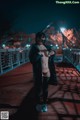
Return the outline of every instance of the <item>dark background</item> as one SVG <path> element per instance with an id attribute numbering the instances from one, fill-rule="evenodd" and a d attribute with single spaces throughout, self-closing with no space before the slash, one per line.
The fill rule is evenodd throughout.
<path id="1" fill-rule="evenodd" d="M 68 4 L 64 5 L 57 4 L 56 5 L 55 0 L 1 0 L 0 5 L 0 33 L 11 30 L 12 31 L 16 31 L 25 32 L 29 34 L 30 33 L 34 33 L 39 31 L 46 27 L 50 22 L 53 22 L 55 27 L 57 25 L 59 27 L 63 26 L 66 27 L 75 27 L 79 28 L 80 26 L 80 4 L 76 4 L 72 5 Z"/>

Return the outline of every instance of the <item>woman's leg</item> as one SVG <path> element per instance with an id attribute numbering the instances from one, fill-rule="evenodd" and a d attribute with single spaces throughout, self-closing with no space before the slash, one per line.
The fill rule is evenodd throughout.
<path id="1" fill-rule="evenodd" d="M 46 104 L 48 95 L 48 83 L 49 77 L 43 77 L 43 103 Z"/>

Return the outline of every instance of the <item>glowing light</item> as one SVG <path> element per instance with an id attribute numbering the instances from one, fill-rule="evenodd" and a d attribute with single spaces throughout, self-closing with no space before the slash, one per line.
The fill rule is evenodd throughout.
<path id="1" fill-rule="evenodd" d="M 52 44 L 49 46 L 54 46 Z"/>
<path id="2" fill-rule="evenodd" d="M 30 44 L 26 44 L 26 47 L 29 48 L 30 46 Z"/>
<path id="3" fill-rule="evenodd" d="M 59 47 L 56 48 L 59 49 Z"/>
<path id="4" fill-rule="evenodd" d="M 67 28 L 62 28 L 64 27 L 60 28 L 61 32 L 64 33 L 64 32 L 66 29 Z"/>
<path id="5" fill-rule="evenodd" d="M 51 27 L 49 26 L 51 25 L 47 25 L 47 28 Z"/>
<path id="6" fill-rule="evenodd" d="M 4 44 L 2 45 L 3 49 L 6 45 Z"/>
<path id="7" fill-rule="evenodd" d="M 56 44 L 56 47 L 58 47 L 58 44 Z"/>

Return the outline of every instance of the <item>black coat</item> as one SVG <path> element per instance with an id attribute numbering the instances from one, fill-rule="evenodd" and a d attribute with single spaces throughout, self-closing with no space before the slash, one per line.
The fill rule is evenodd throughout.
<path id="1" fill-rule="evenodd" d="M 38 54 L 39 50 L 36 44 L 33 44 L 31 47 L 29 54 L 29 59 L 33 67 L 33 74 L 35 79 L 42 79 L 42 71 L 41 58 L 43 56 Z"/>
<path id="2" fill-rule="evenodd" d="M 42 71 L 41 58 L 43 56 L 38 54 L 39 50 L 36 44 L 33 44 L 31 47 L 29 54 L 29 58 L 31 63 L 33 67 L 33 72 L 35 80 L 36 79 L 42 79 Z M 55 82 L 57 82 L 55 69 L 54 60 L 54 55 L 53 55 L 49 57 L 49 62 L 48 60 L 50 72 L 50 78 L 49 83 L 51 83 L 51 84 Z M 47 47 L 46 47 L 47 49 L 49 48 Z"/>

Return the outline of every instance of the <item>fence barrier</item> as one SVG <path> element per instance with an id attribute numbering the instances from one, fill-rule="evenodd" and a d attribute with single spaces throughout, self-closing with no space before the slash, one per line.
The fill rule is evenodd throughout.
<path id="1" fill-rule="evenodd" d="M 17 67 L 23 64 L 28 62 L 29 60 L 28 56 L 29 52 L 29 49 L 25 48 L 21 49 L 17 48 L 19 49 L 0 49 L 0 75 L 2 75 L 2 74 L 15 68 L 16 67 Z"/>
<path id="2" fill-rule="evenodd" d="M 69 49 L 64 49 L 63 52 L 63 59 L 67 59 L 68 61 L 74 65 L 74 68 L 75 66 L 78 70 L 79 72 L 80 70 L 80 49 L 72 49 L 74 48 L 71 49 L 67 48 Z"/>

